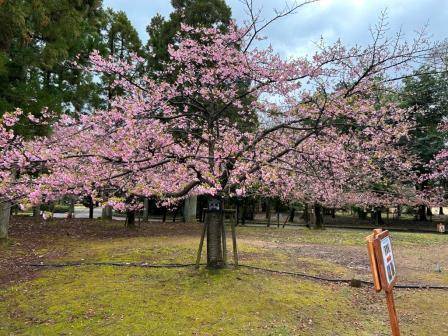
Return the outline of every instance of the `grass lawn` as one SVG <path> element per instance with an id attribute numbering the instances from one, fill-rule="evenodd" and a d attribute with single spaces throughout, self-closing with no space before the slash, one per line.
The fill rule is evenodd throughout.
<path id="1" fill-rule="evenodd" d="M 86 266 L 44 269 L 25 266 L 23 264 L 41 262 L 50 263 L 74 261 L 125 261 L 156 263 L 194 263 L 200 232 L 199 224 L 145 224 L 133 231 L 126 231 L 120 222 L 110 222 L 79 220 L 54 220 L 48 223 L 35 223 L 30 219 L 16 219 L 12 228 L 11 240 L 0 247 L 0 335 L 358 335 L 390 335 L 384 293 L 377 294 L 369 287 L 353 288 L 343 284 L 332 284 L 244 268 L 215 271 L 191 268 L 161 269 L 132 267 Z M 241 263 L 279 270 L 294 271 L 331 277 L 370 279 L 364 238 L 368 231 L 328 229 L 320 232 L 303 228 L 285 228 L 241 227 L 237 229 Z M 418 283 L 448 285 L 448 236 L 432 234 L 392 233 L 398 268 L 401 283 Z M 446 335 L 448 331 L 448 291 L 434 290 L 395 290 L 396 302 L 403 335 Z M 443 268 L 441 274 L 434 271 L 437 262 Z"/>

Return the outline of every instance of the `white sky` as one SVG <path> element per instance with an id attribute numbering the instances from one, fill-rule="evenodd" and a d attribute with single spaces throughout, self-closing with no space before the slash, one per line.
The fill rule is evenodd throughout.
<path id="1" fill-rule="evenodd" d="M 382 10 L 387 9 L 391 34 L 401 28 L 410 38 L 416 30 L 418 30 L 428 23 L 428 31 L 434 40 L 440 40 L 448 38 L 448 0 L 321 0 L 317 3 L 308 5 L 296 14 L 283 19 L 270 28 L 265 34 L 275 50 L 286 56 L 310 53 L 313 49 L 313 43 L 319 40 L 321 36 L 327 41 L 331 42 L 339 38 L 349 45 L 367 43 L 370 37 L 368 29 L 370 25 L 375 25 Z M 168 16 L 172 8 L 169 0 L 103 0 L 105 6 L 126 12 L 128 16 L 138 31 L 143 42 L 147 39 L 145 28 L 151 17 L 158 13 Z M 264 17 L 271 17 L 274 8 L 282 8 L 285 2 L 281 0 L 253 0 L 257 7 L 262 7 Z M 232 15 L 238 22 L 242 22 L 246 17 L 243 6 L 239 0 L 227 0 L 228 5 L 232 8 Z"/>

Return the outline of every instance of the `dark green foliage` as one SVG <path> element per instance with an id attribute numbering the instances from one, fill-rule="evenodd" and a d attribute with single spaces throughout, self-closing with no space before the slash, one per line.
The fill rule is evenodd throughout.
<path id="1" fill-rule="evenodd" d="M 103 56 L 111 55 L 118 59 L 129 60 L 134 53 L 140 56 L 143 56 L 142 45 L 136 30 L 132 25 L 125 13 L 121 11 L 115 12 L 112 9 L 108 9 L 103 12 L 101 23 L 101 43 L 98 49 Z M 112 87 L 115 76 L 111 75 L 102 75 L 102 88 L 103 96 L 107 97 L 103 103 L 103 107 L 106 107 L 112 98 L 117 95 L 121 94 L 120 88 Z"/>
<path id="2" fill-rule="evenodd" d="M 91 52 L 98 49 L 102 55 L 113 55 L 122 59 L 128 59 L 133 52 L 142 55 L 141 43 L 137 33 L 124 12 L 115 12 L 109 9 L 102 10 L 102 0 L 33 0 L 29 1 L 13 0 L 0 1 L 0 115 L 16 108 L 20 108 L 39 117 L 43 108 L 47 107 L 54 113 L 85 113 L 99 107 L 105 107 L 112 96 L 119 93 L 116 89 L 111 89 L 111 84 L 114 78 L 110 76 L 99 79 L 86 71 L 79 70 L 72 62 L 76 60 L 79 65 L 86 65 Z M 44 133 L 49 130 L 31 126 L 24 119 L 19 130 L 22 135 L 31 136 Z"/>
<path id="3" fill-rule="evenodd" d="M 411 108 L 413 112 L 412 116 L 416 123 L 416 127 L 409 142 L 410 149 L 414 154 L 418 155 L 422 162 L 425 164 L 432 160 L 435 154 L 441 150 L 444 146 L 446 135 L 437 128 L 441 121 L 448 116 L 448 77 L 446 73 L 437 74 L 431 73 L 430 69 L 424 68 L 420 70 L 421 74 L 406 80 L 402 98 L 402 103 L 403 107 Z M 424 166 L 418 168 L 424 172 Z"/>
<path id="4" fill-rule="evenodd" d="M 428 173 L 427 164 L 432 160 L 438 152 L 444 148 L 447 137 L 447 133 L 438 129 L 442 121 L 448 117 L 448 77 L 446 72 L 437 73 L 428 67 L 422 67 L 416 76 L 405 80 L 405 85 L 402 94 L 402 106 L 411 109 L 411 116 L 416 124 L 407 143 L 410 152 L 419 158 L 419 162 L 415 165 L 415 169 L 422 174 Z M 420 205 L 417 211 L 418 220 L 427 221 L 426 206 Z M 427 187 L 428 182 L 426 181 L 421 184 L 416 186 L 418 190 Z"/>
<path id="5" fill-rule="evenodd" d="M 124 12 L 122 11 L 115 12 L 111 9 L 106 9 L 103 15 L 103 27 L 104 31 L 103 36 L 103 44 L 107 49 L 105 50 L 107 55 L 113 55 L 121 59 L 128 59 L 133 52 L 141 55 L 141 42 L 137 32 Z"/>
<path id="6" fill-rule="evenodd" d="M 101 10 L 101 0 L 80 1 L 60 0 L 33 0 L 29 1 L 13 0 L 0 1 L 0 114 L 18 107 L 39 117 L 42 107 L 49 107 L 51 111 L 60 112 L 79 111 L 98 104 L 98 98 L 96 86 L 91 75 L 74 68 L 70 63 L 79 54 L 79 63 L 83 64 L 86 60 L 88 55 L 96 46 L 98 41 L 99 21 Z M 33 135 L 45 131 L 23 125 L 22 134 Z"/>

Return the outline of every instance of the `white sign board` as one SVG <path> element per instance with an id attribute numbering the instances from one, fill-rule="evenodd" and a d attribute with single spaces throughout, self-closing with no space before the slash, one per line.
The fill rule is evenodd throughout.
<path id="1" fill-rule="evenodd" d="M 395 278 L 396 274 L 396 270 L 393 253 L 392 250 L 391 240 L 389 236 L 387 236 L 381 240 L 381 247 L 383 259 L 384 273 L 386 275 L 386 279 L 389 285 L 390 284 L 391 284 Z"/>

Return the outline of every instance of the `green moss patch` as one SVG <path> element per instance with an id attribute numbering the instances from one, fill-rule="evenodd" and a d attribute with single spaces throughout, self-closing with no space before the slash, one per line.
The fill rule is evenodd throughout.
<path id="1" fill-rule="evenodd" d="M 189 268 L 176 269 L 98 266 L 83 266 L 34 270 L 33 276 L 0 286 L 0 335 L 282 335 L 381 336 L 390 334 L 384 293 L 375 294 L 371 288 L 355 288 L 243 268 L 217 271 Z M 72 224 L 54 222 L 46 226 L 36 226 L 40 234 L 26 227 L 1 248 L 0 271 L 8 270 L 22 260 L 52 263 L 75 261 L 110 261 L 160 263 L 194 263 L 199 239 L 199 225 L 147 225 L 130 232 L 121 229 L 115 222 Z M 360 275 L 370 280 L 364 239 L 368 231 L 330 229 L 319 231 L 297 228 L 244 228 L 238 228 L 240 261 L 245 264 L 280 270 L 343 278 Z M 448 285 L 446 265 L 442 263 L 442 273 L 434 273 L 433 262 L 447 260 L 446 236 L 427 234 L 393 233 L 400 280 Z M 403 335 L 445 335 L 448 329 L 445 315 L 448 310 L 448 291 L 418 291 L 396 290 L 396 302 Z"/>
<path id="2" fill-rule="evenodd" d="M 43 272 L 41 278 L 1 291 L 0 315 L 5 316 L 0 331 L 5 334 L 56 335 L 67 334 L 80 335 L 238 335 L 296 335 L 299 331 L 324 334 L 356 335 L 344 332 L 357 319 L 362 320 L 367 318 L 353 306 L 350 298 L 351 292 L 340 288 L 307 281 L 301 281 L 289 277 L 275 276 L 243 270 L 239 271 L 230 270 L 216 271 L 184 269 L 145 269 L 102 267 L 74 267 Z"/>

